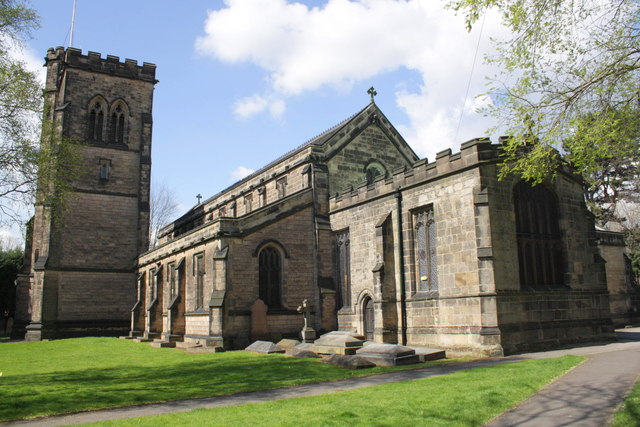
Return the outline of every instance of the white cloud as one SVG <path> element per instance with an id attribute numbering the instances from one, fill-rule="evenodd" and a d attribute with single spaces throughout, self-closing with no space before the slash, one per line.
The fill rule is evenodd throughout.
<path id="1" fill-rule="evenodd" d="M 255 170 L 253 169 L 242 166 L 240 166 L 231 172 L 230 181 L 234 182 L 238 181 L 255 172 Z"/>
<path id="2" fill-rule="evenodd" d="M 455 16 L 452 10 L 443 10 L 443 2 L 427 0 L 328 0 L 317 8 L 281 0 L 226 0 L 224 8 L 209 12 L 205 25 L 205 35 L 197 39 L 196 48 L 199 52 L 229 63 L 250 62 L 264 69 L 268 76 L 269 91 L 280 95 L 275 113 L 283 114 L 286 97 L 325 87 L 341 91 L 348 90 L 354 83 L 402 68 L 417 71 L 422 79 L 419 92 L 397 91 L 396 103 L 406 111 L 411 123 L 404 131 L 406 137 L 419 154 L 431 156 L 443 148 L 449 147 L 473 136 L 482 136 L 488 124 L 473 111 L 474 97 L 483 90 L 483 76 L 493 72 L 477 64 L 468 100 L 463 101 L 478 39 L 477 30 L 467 34 L 462 17 Z M 274 115 L 274 103 L 260 94 L 238 101 L 234 110 L 241 118 L 267 111 Z M 499 28 L 499 16 L 487 16 L 477 63 L 482 63 L 482 53 L 489 50 L 489 37 L 496 35 Z M 454 141 L 462 107 L 465 112 L 463 130 Z M 396 87 L 403 87 L 403 82 L 396 82 Z"/>
<path id="3" fill-rule="evenodd" d="M 262 112 L 269 106 L 266 99 L 258 95 L 243 98 L 236 101 L 234 105 L 234 114 L 240 118 L 245 119 Z"/>
<path id="4" fill-rule="evenodd" d="M 268 110 L 272 117 L 278 119 L 284 114 L 286 107 L 285 103 L 282 99 L 265 97 L 256 94 L 252 96 L 246 97 L 236 100 L 233 110 L 236 116 L 241 119 L 247 119 L 264 111 Z"/>

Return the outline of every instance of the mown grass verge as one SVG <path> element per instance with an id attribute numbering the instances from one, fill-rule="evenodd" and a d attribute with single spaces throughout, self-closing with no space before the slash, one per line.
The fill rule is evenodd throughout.
<path id="1" fill-rule="evenodd" d="M 175 426 L 188 425 L 209 426 L 220 425 L 247 426 L 251 425 L 270 426 L 337 426 L 354 425 L 390 426 L 403 425 L 448 426 L 480 426 L 528 397 L 560 375 L 586 359 L 575 355 L 552 359 L 530 360 L 462 371 L 448 375 L 420 380 L 395 383 L 310 397 L 304 397 L 272 402 L 199 410 L 160 416 L 136 418 L 91 424 L 105 426 L 147 426 L 168 425 Z"/>
<path id="2" fill-rule="evenodd" d="M 82 338 L 44 342 L 22 343 L 5 343 L 0 345 L 0 415 L 0 421 L 12 420 L 102 408 L 181 399 L 203 397 L 274 388 L 374 374 L 394 370 L 421 367 L 426 365 L 414 365 L 409 367 L 381 368 L 351 371 L 320 363 L 313 359 L 295 359 L 277 355 L 259 355 L 243 352 L 200 354 L 187 354 L 175 349 L 155 349 L 147 344 L 109 338 Z"/>
<path id="3" fill-rule="evenodd" d="M 610 427 L 635 427 L 640 426 L 640 379 L 635 385 L 630 394 L 626 398 L 622 406 L 615 414 Z"/>

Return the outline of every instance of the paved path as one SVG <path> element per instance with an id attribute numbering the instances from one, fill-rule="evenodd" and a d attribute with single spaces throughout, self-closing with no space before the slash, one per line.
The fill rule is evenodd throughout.
<path id="1" fill-rule="evenodd" d="M 640 376 L 640 341 L 640 328 L 626 330 L 618 335 L 621 339 L 629 338 L 629 341 L 602 346 L 576 348 L 566 351 L 560 351 L 523 355 L 530 358 L 552 357 L 564 354 L 571 354 L 587 356 L 588 360 L 528 399 L 513 409 L 504 413 L 487 424 L 487 427 L 519 426 L 542 427 L 577 426 L 586 427 L 591 426 L 598 427 L 608 425 L 614 412 L 624 399 Z"/>
<path id="2" fill-rule="evenodd" d="M 603 426 L 640 374 L 640 328 L 626 329 L 621 336 L 629 340 L 624 342 L 554 351 L 475 361 L 350 379 L 216 397 L 202 398 L 95 411 L 8 423 L 2 425 L 21 426 L 56 426 L 189 411 L 198 408 L 209 408 L 261 402 L 341 391 L 394 382 L 418 379 L 448 374 L 465 369 L 490 366 L 523 359 L 556 357 L 566 354 L 586 355 L 590 359 L 514 409 L 491 421 L 490 426 L 562 426 L 567 425 L 590 426 Z"/>

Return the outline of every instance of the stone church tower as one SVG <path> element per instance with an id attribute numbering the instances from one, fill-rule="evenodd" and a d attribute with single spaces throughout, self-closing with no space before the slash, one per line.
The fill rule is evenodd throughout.
<path id="1" fill-rule="evenodd" d="M 135 300 L 135 268 L 138 254 L 148 249 L 150 175 L 151 163 L 152 104 L 156 65 L 145 63 L 140 67 L 135 60 L 120 61 L 118 57 L 108 56 L 104 60 L 98 53 L 90 52 L 85 56 L 79 49 L 59 47 L 48 51 L 46 58 L 47 74 L 45 92 L 48 119 L 62 136 L 81 142 L 82 174 L 72 182 L 72 192 L 62 212 L 51 212 L 51 208 L 42 204 L 36 206 L 26 270 L 19 280 L 16 316 L 17 334 L 26 333 L 26 340 L 35 340 L 85 335 L 113 335 L 123 333 L 128 329 L 131 308 Z"/>

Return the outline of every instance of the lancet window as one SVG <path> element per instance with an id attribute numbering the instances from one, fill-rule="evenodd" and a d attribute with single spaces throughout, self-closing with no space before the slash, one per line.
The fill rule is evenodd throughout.
<path id="1" fill-rule="evenodd" d="M 416 291 L 438 291 L 438 285 L 436 255 L 436 234 L 433 208 L 428 208 L 414 213 L 414 254 L 416 266 Z"/>
<path id="2" fill-rule="evenodd" d="M 350 268 L 350 237 L 349 230 L 340 231 L 336 236 L 338 273 L 338 294 L 339 300 L 338 302 L 339 308 L 351 306 Z"/>

